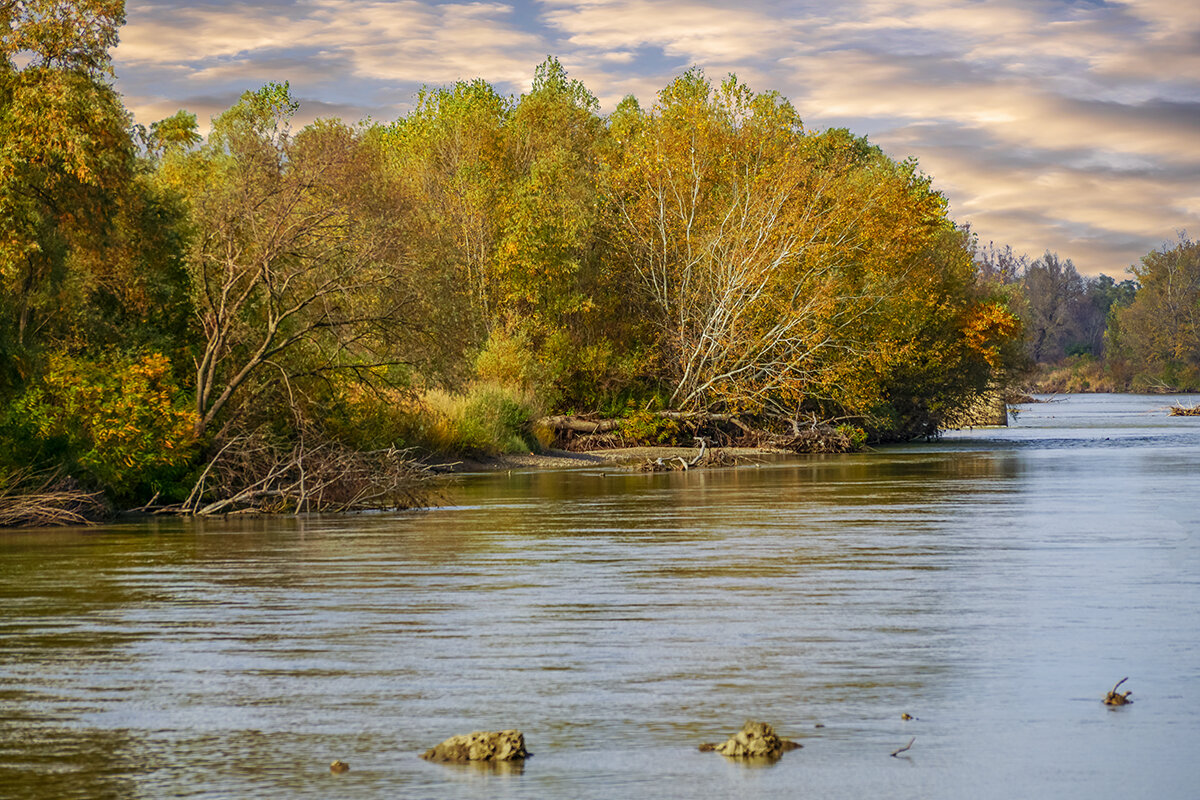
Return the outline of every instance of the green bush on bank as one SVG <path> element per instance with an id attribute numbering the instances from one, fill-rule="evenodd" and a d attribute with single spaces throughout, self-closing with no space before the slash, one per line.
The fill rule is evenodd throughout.
<path id="1" fill-rule="evenodd" d="M 542 446 L 534 430 L 534 423 L 539 417 L 532 398 L 520 389 L 489 382 L 480 382 L 472 385 L 462 394 L 439 390 L 428 391 L 423 397 L 414 415 L 415 428 L 410 434 L 413 444 L 441 454 L 492 455 L 541 450 Z"/>
<path id="2" fill-rule="evenodd" d="M 193 431 L 195 415 L 188 398 L 173 381 L 169 359 L 157 352 L 137 356 L 117 355 L 95 360 L 58 354 L 49 357 L 45 373 L 10 404 L 4 413 L 2 441 L 8 446 L 0 460 L 19 465 L 66 466 L 69 473 L 89 487 L 102 489 L 116 502 L 128 502 L 152 493 L 174 495 L 189 471 L 197 449 Z"/>

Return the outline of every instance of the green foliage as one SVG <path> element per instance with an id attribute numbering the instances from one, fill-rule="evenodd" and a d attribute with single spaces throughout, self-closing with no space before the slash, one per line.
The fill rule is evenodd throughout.
<path id="1" fill-rule="evenodd" d="M 10 0 L 0 6 L 0 64 L 10 65 L 17 54 L 29 54 L 32 66 L 71 71 L 92 76 L 111 72 L 111 61 L 108 51 L 118 43 L 117 31 L 125 20 L 125 0 Z"/>
<path id="2" fill-rule="evenodd" d="M 147 145 L 151 151 L 159 154 L 174 151 L 186 151 L 199 144 L 202 140 L 198 130 L 196 115 L 181 109 L 174 115 L 151 124 L 147 140 Z"/>
<path id="3" fill-rule="evenodd" d="M 861 427 L 844 424 L 840 424 L 835 427 L 836 432 L 847 440 L 849 444 L 848 449 L 851 451 L 856 451 L 862 449 L 865 445 L 868 439 L 868 433 Z"/>
<path id="4" fill-rule="evenodd" d="M 464 395 L 435 390 L 426 394 L 418 413 L 419 425 L 412 443 L 443 454 L 491 455 L 536 451 L 541 447 L 533 426 L 538 415 L 531 399 L 514 388 L 483 382 L 472 385 Z"/>
<path id="5" fill-rule="evenodd" d="M 172 378 L 169 360 L 158 353 L 135 357 L 115 357 L 99 361 L 60 356 L 50 357 L 46 373 L 8 408 L 3 438 L 22 452 L 8 452 L 6 461 L 66 463 L 75 476 L 109 492 L 114 499 L 125 502 L 146 498 L 153 492 L 171 493 L 174 482 L 185 476 L 196 452 L 192 429 L 194 421 L 189 400 Z"/>
<path id="6" fill-rule="evenodd" d="M 1165 246 L 1146 255 L 1140 265 L 1130 268 L 1141 287 L 1128 306 L 1115 305 L 1114 315 L 1116 324 L 1110 330 L 1117 355 L 1129 362 L 1135 388 L 1178 391 L 1200 387 L 1200 244 L 1182 236 L 1173 247 Z"/>
<path id="7" fill-rule="evenodd" d="M 682 430 L 680 422 L 658 416 L 653 410 L 646 408 L 634 408 L 622 419 L 619 431 L 623 439 L 647 445 L 672 445 L 679 444 Z"/>

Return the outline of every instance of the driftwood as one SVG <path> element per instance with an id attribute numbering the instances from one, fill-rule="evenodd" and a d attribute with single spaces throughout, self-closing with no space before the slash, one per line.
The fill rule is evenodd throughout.
<path id="1" fill-rule="evenodd" d="M 154 508 L 154 514 L 173 513 L 203 516 L 234 513 L 269 513 L 342 512 L 359 510 L 409 508 L 423 504 L 429 497 L 425 486 L 432 470 L 410 459 L 407 452 L 393 448 L 369 452 L 357 451 L 334 443 L 321 441 L 281 444 L 262 434 L 252 433 L 230 437 L 209 461 L 183 504 Z"/>
<path id="2" fill-rule="evenodd" d="M 658 411 L 650 413 L 657 418 L 689 425 L 693 433 L 702 433 L 715 444 L 776 448 L 799 453 L 843 453 L 855 449 L 856 443 L 843 431 L 828 421 L 820 421 L 815 414 L 803 419 L 797 416 L 763 413 L 749 422 L 734 414 L 706 412 Z M 624 419 L 602 419 L 589 416 L 561 416 L 543 417 L 536 425 L 554 433 L 562 446 L 570 450 L 600 449 L 655 444 L 627 434 Z M 675 469 L 668 463 L 656 464 L 645 468 Z"/>
<path id="3" fill-rule="evenodd" d="M 1175 405 L 1169 407 L 1169 416 L 1200 416 L 1200 405 L 1191 406 Z"/>
<path id="4" fill-rule="evenodd" d="M 908 744 L 890 753 L 891 757 L 897 757 L 899 754 L 911 749 L 915 741 L 915 737 L 912 737 Z"/>
<path id="5" fill-rule="evenodd" d="M 612 418 L 604 419 L 581 415 L 555 415 L 541 418 L 536 424 L 541 427 L 549 429 L 559 434 L 572 433 L 587 435 L 608 433 L 620 430 L 626 421 L 621 418 Z M 755 430 L 733 414 L 723 413 L 667 411 L 650 412 L 657 418 L 699 426 L 719 424 L 729 424 L 746 434 L 752 434 Z"/>
<path id="6" fill-rule="evenodd" d="M 537 421 L 537 425 L 561 433 L 569 432 L 584 434 L 594 434 L 610 432 L 618 429 L 623 421 L 619 419 L 594 419 L 583 416 L 571 416 L 560 415 L 544 417 Z"/>
<path id="7" fill-rule="evenodd" d="M 30 470 L 17 470 L 0 476 L 0 527 L 71 526 L 89 525 L 108 514 L 108 510 L 101 492 L 84 490 L 72 479 L 57 472 L 38 472 Z"/>
<path id="8" fill-rule="evenodd" d="M 1129 697 L 1133 691 L 1127 690 L 1123 693 L 1118 693 L 1117 690 L 1124 682 L 1128 680 L 1128 677 L 1124 677 L 1114 685 L 1114 686 L 1106 695 L 1103 701 L 1105 705 L 1114 706 L 1121 706 L 1134 703 Z"/>

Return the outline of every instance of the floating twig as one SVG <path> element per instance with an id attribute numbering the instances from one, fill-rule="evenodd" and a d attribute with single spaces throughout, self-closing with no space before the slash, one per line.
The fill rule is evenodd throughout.
<path id="1" fill-rule="evenodd" d="M 893 757 L 897 757 L 901 753 L 906 751 L 910 749 L 915 741 L 915 737 L 912 737 L 907 745 L 898 749 L 889 754 Z"/>

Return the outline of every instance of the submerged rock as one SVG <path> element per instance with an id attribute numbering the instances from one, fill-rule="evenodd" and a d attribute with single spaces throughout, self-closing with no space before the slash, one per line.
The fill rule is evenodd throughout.
<path id="1" fill-rule="evenodd" d="M 700 751 L 714 751 L 730 757 L 743 758 L 778 758 L 785 752 L 802 747 L 799 743 L 778 737 L 770 724 L 761 722 L 747 721 L 741 730 L 723 743 L 700 745 Z"/>
<path id="2" fill-rule="evenodd" d="M 495 732 L 473 732 L 469 734 L 454 736 L 422 754 L 421 758 L 431 761 L 442 762 L 490 761 L 512 761 L 521 760 L 531 755 L 526 751 L 523 734 L 515 729 Z"/>

